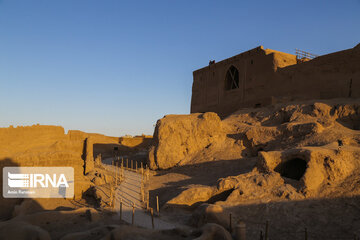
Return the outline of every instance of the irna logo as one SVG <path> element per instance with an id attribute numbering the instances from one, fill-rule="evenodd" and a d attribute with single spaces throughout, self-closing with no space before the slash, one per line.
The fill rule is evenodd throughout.
<path id="1" fill-rule="evenodd" d="M 74 169 L 71 167 L 3 167 L 3 196 L 6 198 L 72 198 L 74 194 Z"/>
<path id="2" fill-rule="evenodd" d="M 69 187 L 69 185 L 64 174 L 59 174 L 57 178 L 57 174 L 52 174 L 52 176 L 49 174 L 16 174 L 8 172 L 8 186 L 13 188 L 16 187 L 28 187 L 33 188 L 41 187 L 46 188 L 50 185 L 53 187 L 57 187 L 62 186 Z"/>

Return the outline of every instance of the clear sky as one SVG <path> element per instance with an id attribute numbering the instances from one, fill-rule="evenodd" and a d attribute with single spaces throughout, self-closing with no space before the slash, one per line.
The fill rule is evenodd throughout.
<path id="1" fill-rule="evenodd" d="M 297 48 L 319 55 L 354 47 L 360 40 L 360 0 L 323 0 L 250 1 L 156 0 L 136 1 L 84 0 L 0 0 L 0 127 L 39 124 L 61 125 L 66 129 L 76 129 L 116 136 L 128 134 L 152 134 L 155 121 L 167 114 L 187 114 L 190 110 L 192 79 L 192 71 L 207 65 L 210 59 L 221 60 L 258 46 L 291 53 Z"/>

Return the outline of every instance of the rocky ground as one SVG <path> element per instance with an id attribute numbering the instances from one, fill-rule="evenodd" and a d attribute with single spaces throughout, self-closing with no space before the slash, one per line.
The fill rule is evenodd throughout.
<path id="1" fill-rule="evenodd" d="M 360 183 L 360 104 L 358 100 L 349 100 L 338 99 L 327 101 L 310 101 L 262 108 L 241 110 L 221 121 L 216 115 L 209 113 L 178 117 L 174 116 L 166 117 L 158 121 L 155 137 L 156 144 L 150 153 L 150 160 L 154 169 L 160 169 L 153 179 L 153 192 L 161 196 L 164 210 L 186 209 L 188 213 L 187 221 L 195 226 L 201 226 L 207 222 L 215 222 L 228 228 L 230 212 L 235 221 L 244 221 L 247 225 L 247 234 L 250 239 L 257 239 L 265 229 L 267 220 L 270 227 L 269 235 L 273 239 L 302 239 L 306 228 L 309 235 L 318 239 L 352 239 L 354 234 L 359 235 L 360 219 L 359 187 Z M 177 158 L 173 157 L 173 153 L 168 153 L 163 149 L 175 149 L 186 154 Z M 201 126 L 194 131 L 190 130 L 195 126 Z"/>
<path id="2" fill-rule="evenodd" d="M 354 239 L 354 235 L 360 236 L 360 99 L 335 99 L 330 100 L 299 102 L 252 109 L 244 109 L 234 113 L 225 119 L 221 119 L 214 113 L 203 113 L 187 115 L 169 115 L 159 120 L 155 130 L 153 143 L 149 152 L 148 165 L 153 168 L 148 187 L 150 194 L 150 207 L 156 208 L 156 195 L 160 198 L 161 220 L 174 225 L 174 229 L 164 230 L 135 227 L 119 220 L 116 214 L 110 207 L 110 186 L 114 181 L 114 174 L 99 166 L 98 158 L 94 168 L 83 177 L 91 187 L 80 198 L 73 200 L 64 200 L 32 199 L 21 201 L 11 211 L 13 215 L 0 223 L 0 239 L 204 239 L 232 239 L 235 233 L 235 227 L 240 222 L 245 223 L 247 239 L 258 239 L 266 234 L 272 239 L 304 239 L 306 234 L 309 239 Z M 139 161 L 143 161 L 143 149 L 140 156 Z"/>

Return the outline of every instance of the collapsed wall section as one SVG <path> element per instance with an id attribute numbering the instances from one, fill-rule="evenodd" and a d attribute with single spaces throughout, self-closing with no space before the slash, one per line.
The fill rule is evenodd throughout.
<path id="1" fill-rule="evenodd" d="M 213 113 L 206 113 L 202 114 L 178 115 L 168 115 L 158 121 L 155 129 L 154 138 L 154 144 L 149 153 L 149 164 L 152 169 L 167 169 L 179 165 L 186 164 L 191 158 L 195 154 L 208 147 L 224 140 L 226 136 L 223 130 L 221 121 L 217 114 Z"/>

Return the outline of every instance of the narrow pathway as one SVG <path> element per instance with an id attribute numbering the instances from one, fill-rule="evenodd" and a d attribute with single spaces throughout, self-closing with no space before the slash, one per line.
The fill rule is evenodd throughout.
<path id="1" fill-rule="evenodd" d="M 145 212 L 144 205 L 141 200 L 141 174 L 135 172 L 129 171 L 124 169 L 124 180 L 116 188 L 114 202 L 114 209 L 117 213 L 116 217 L 120 220 L 120 200 L 121 198 L 123 203 L 122 208 L 122 219 L 127 222 L 131 224 L 132 222 L 132 213 L 133 209 L 132 204 L 134 203 L 135 207 L 134 220 L 134 224 L 138 226 L 151 229 L 152 225 L 151 217 L 149 213 Z M 170 223 L 163 220 L 158 217 L 154 217 L 154 223 L 155 229 L 159 229 L 163 230 L 168 229 L 172 229 L 176 227 L 175 224 Z M 108 171 L 115 172 L 115 167 L 111 165 L 113 158 L 103 159 L 103 165 Z"/>

